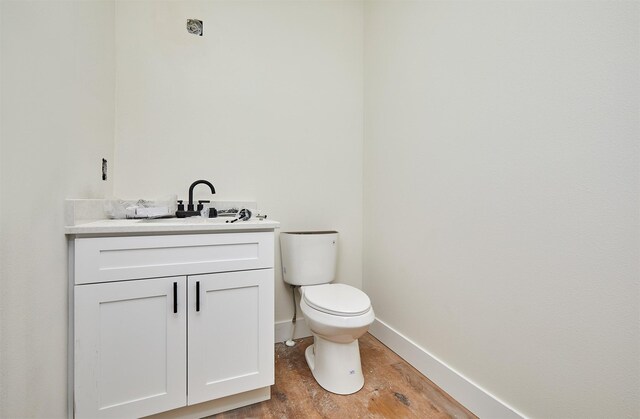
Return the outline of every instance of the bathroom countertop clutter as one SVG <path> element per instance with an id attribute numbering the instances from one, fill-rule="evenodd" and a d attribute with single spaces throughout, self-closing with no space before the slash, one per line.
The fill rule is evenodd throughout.
<path id="1" fill-rule="evenodd" d="M 253 217 L 248 220 L 231 223 L 233 217 L 204 218 L 200 217 L 174 218 L 140 219 L 107 219 L 104 212 L 104 200 L 96 199 L 70 199 L 66 201 L 65 216 L 65 234 L 78 236 L 89 235 L 146 234 L 179 233 L 183 232 L 194 233 L 272 230 L 279 227 L 279 222 L 263 218 Z M 255 210 L 255 203 L 242 202 Z"/>

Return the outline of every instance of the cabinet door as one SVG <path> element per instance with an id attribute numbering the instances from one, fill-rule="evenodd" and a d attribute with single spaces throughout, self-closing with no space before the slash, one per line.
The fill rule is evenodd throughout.
<path id="1" fill-rule="evenodd" d="M 140 417 L 168 410 L 186 405 L 186 277 L 175 277 L 75 286 L 75 344 L 74 348 L 75 366 L 75 416 L 81 418 L 115 418 Z"/>
<path id="2" fill-rule="evenodd" d="M 188 341 L 189 362 L 188 403 L 190 405 L 274 384 L 274 269 L 259 270 L 190 276 L 188 280 L 189 306 Z"/>

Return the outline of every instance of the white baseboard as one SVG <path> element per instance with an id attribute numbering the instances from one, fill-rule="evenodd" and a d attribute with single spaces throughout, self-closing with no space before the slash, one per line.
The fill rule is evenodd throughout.
<path id="1" fill-rule="evenodd" d="M 522 419 L 524 416 L 465 377 L 400 333 L 377 318 L 370 328 L 369 332 L 437 385 L 461 404 L 481 418 L 502 419 Z"/>
<path id="2" fill-rule="evenodd" d="M 291 338 L 292 326 L 292 320 L 284 320 L 286 321 L 275 322 L 275 343 L 281 343 L 286 341 Z M 296 321 L 294 339 L 297 339 L 312 336 L 312 334 L 304 318 L 298 317 Z"/>

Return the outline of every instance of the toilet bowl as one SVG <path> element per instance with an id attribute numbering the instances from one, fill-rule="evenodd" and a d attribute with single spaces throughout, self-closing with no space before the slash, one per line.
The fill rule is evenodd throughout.
<path id="1" fill-rule="evenodd" d="M 323 388 L 333 393 L 345 395 L 355 393 L 364 386 L 364 377 L 362 371 L 358 340 L 368 329 L 375 319 L 374 313 L 367 296 L 362 291 L 344 284 L 328 284 L 306 287 L 302 287 L 300 307 L 306 321 L 314 337 L 314 343 L 305 350 L 305 357 L 315 379 Z M 309 301 L 309 295 L 321 287 L 324 294 L 352 294 L 360 298 L 355 299 L 350 306 L 343 301 L 344 312 L 340 312 L 335 309 L 335 301 L 327 300 L 325 305 L 318 304 L 318 298 L 314 301 Z"/>
<path id="2" fill-rule="evenodd" d="M 359 289 L 345 284 L 334 284 L 337 256 L 337 243 L 338 233 L 334 231 L 320 232 L 282 232 L 280 236 L 284 282 L 299 287 L 301 310 L 314 338 L 314 343 L 305 350 L 305 357 L 314 377 L 320 386 L 331 392 L 344 395 L 355 393 L 364 386 L 364 377 L 362 371 L 358 340 L 368 329 L 375 319 L 374 312 L 369 297 Z"/>

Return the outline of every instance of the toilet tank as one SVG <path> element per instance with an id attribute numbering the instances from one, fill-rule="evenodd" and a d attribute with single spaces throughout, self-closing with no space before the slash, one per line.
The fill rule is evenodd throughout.
<path id="1" fill-rule="evenodd" d="M 329 283 L 335 279 L 337 260 L 337 247 L 338 231 L 306 231 L 304 232 L 280 232 L 281 253 L 283 270 L 283 278 L 286 283 L 302 286 Z"/>

